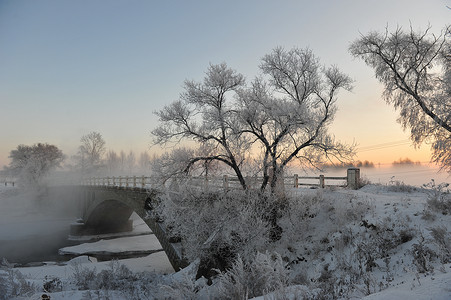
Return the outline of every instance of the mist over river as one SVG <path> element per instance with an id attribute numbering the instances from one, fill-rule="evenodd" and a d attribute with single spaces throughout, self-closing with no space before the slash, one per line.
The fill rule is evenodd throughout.
<path id="1" fill-rule="evenodd" d="M 21 263 L 48 260 L 55 260 L 58 256 L 58 249 L 65 246 L 74 244 L 67 240 L 69 232 L 70 224 L 76 220 L 77 214 L 77 203 L 71 202 L 72 198 L 69 192 L 49 196 L 46 191 L 24 191 L 17 187 L 6 186 L 0 185 L 0 258 L 5 258 L 11 262 Z"/>

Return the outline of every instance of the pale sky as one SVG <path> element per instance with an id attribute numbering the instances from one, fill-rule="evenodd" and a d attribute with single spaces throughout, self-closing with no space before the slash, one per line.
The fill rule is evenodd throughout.
<path id="1" fill-rule="evenodd" d="M 383 31 L 386 26 L 392 29 L 399 25 L 405 28 L 425 29 L 429 23 L 437 34 L 451 21 L 451 0 L 412 1 L 406 0 L 278 1 L 260 0 L 206 1 L 140 1 L 99 0 L 95 1 L 39 0 L 0 0 L 0 169 L 9 163 L 8 154 L 20 144 L 30 145 L 40 142 L 54 144 L 69 156 L 75 153 L 82 136 L 92 131 L 100 132 L 105 138 L 107 149 L 140 152 L 148 150 L 151 143 L 150 131 L 157 126 L 157 119 L 153 113 L 178 98 L 185 79 L 201 80 L 209 64 L 225 62 L 251 81 L 259 72 L 260 59 L 277 46 L 311 48 L 325 65 L 334 64 L 355 80 L 353 92 L 339 93 L 338 112 L 330 131 L 339 140 L 349 143 L 356 142 L 367 150 L 358 154 L 358 158 L 386 164 L 405 156 L 417 161 L 429 161 L 429 148 L 426 144 L 417 152 L 406 142 L 408 135 L 396 121 L 397 113 L 381 99 L 381 88 L 369 67 L 349 54 L 348 47 L 352 41 L 371 30 Z M 401 142 L 393 147 L 371 147 L 387 143 L 392 146 L 393 142 Z M 149 153 L 159 150 L 153 147 Z"/>

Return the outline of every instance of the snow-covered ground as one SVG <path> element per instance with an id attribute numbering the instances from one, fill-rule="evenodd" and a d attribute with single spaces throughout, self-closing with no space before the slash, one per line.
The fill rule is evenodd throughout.
<path id="1" fill-rule="evenodd" d="M 351 271 L 364 267 L 363 278 L 356 279 L 354 284 L 342 282 L 339 288 L 351 290 L 342 298 L 365 299 L 451 299 L 451 264 L 448 257 L 451 252 L 451 215 L 424 208 L 431 191 L 394 183 L 382 185 L 368 185 L 356 191 L 336 188 L 321 190 L 302 189 L 289 191 L 290 195 L 301 200 L 308 196 L 319 201 L 312 203 L 311 215 L 306 223 L 299 227 L 305 229 L 297 239 L 281 240 L 275 249 L 291 263 L 290 268 L 297 280 L 294 284 L 281 290 L 253 299 L 278 299 L 283 295 L 286 299 L 313 298 L 318 296 L 318 284 L 322 282 L 327 287 L 336 278 L 351 282 Z M 3 274 L 11 274 L 12 270 L 19 270 L 25 280 L 39 286 L 53 278 L 60 282 L 62 290 L 49 293 L 53 299 L 124 299 L 124 293 L 114 289 L 76 291 L 75 279 L 78 271 L 96 270 L 98 277 L 103 270 L 118 270 L 109 262 L 98 262 L 89 255 L 99 251 L 113 254 L 126 251 L 144 251 L 162 249 L 158 242 L 141 221 L 135 219 L 135 232 L 142 236 L 111 238 L 106 236 L 99 236 L 97 242 L 62 248 L 63 252 L 81 255 L 64 264 L 48 262 L 43 266 L 22 268 L 3 268 Z M 35 221 L 42 228 L 51 232 L 55 224 L 63 223 L 70 219 L 50 219 L 48 210 L 43 212 L 40 207 L 17 197 L 13 188 L 0 187 L 0 240 L 14 239 L 31 235 L 30 222 Z M 172 274 L 173 270 L 164 252 L 160 251 L 144 257 L 118 260 L 133 273 L 148 272 L 155 274 Z M 158 281 L 168 290 L 169 295 L 181 295 L 170 299 L 183 299 L 187 294 L 173 292 L 175 286 L 186 292 L 187 270 L 182 270 L 180 275 L 177 273 L 151 280 Z M 15 299 L 39 299 L 41 292 Z M 213 292 L 204 286 L 204 298 Z M 316 280 L 316 290 L 309 284 Z M 179 285 L 174 284 L 174 280 L 181 280 Z M 444 243 L 440 244 L 440 232 Z M 45 222 L 39 215 L 47 217 Z"/>
<path id="2" fill-rule="evenodd" d="M 128 237 L 122 237 L 111 239 L 102 239 L 98 241 L 90 243 L 84 243 L 79 245 L 61 248 L 59 251 L 60 254 L 83 255 L 94 255 L 99 253 L 112 254 L 118 254 L 126 252 L 133 252 L 137 253 L 150 252 L 156 252 L 163 249 L 162 248 L 156 237 L 152 234 L 140 235 Z"/>
<path id="3" fill-rule="evenodd" d="M 413 300 L 428 299 L 451 299 L 451 263 L 442 264 L 438 259 L 429 261 L 429 270 L 421 274 L 412 256 L 412 249 L 414 245 L 418 245 L 423 238 L 426 249 L 437 249 L 437 242 L 432 235 L 432 230 L 436 228 L 443 228 L 447 234 L 445 238 L 447 250 L 441 249 L 435 251 L 447 251 L 449 262 L 451 258 L 451 216 L 440 213 L 433 213 L 433 217 L 425 213 L 425 206 L 429 193 L 422 189 L 414 188 L 409 186 L 392 184 L 393 185 L 368 185 L 356 191 L 343 189 L 331 190 L 325 190 L 323 195 L 324 199 L 333 199 L 333 203 L 330 209 L 332 213 L 327 216 L 327 222 L 321 217 L 311 226 L 316 227 L 315 234 L 320 237 L 335 237 L 337 240 L 341 238 L 340 233 L 346 230 L 355 235 L 362 232 L 373 231 L 381 229 L 405 234 L 412 233 L 412 239 L 393 248 L 387 246 L 388 256 L 387 264 L 383 259 L 376 259 L 373 272 L 368 273 L 368 292 L 373 293 L 361 299 L 409 299 Z M 339 249 L 332 249 L 332 255 L 323 255 L 318 259 L 312 255 L 313 261 L 310 265 L 319 264 L 315 271 L 321 273 L 321 269 L 326 265 L 330 268 L 339 263 L 331 258 L 340 257 L 344 259 L 356 259 L 355 257 L 343 255 L 336 255 Z M 349 203 L 353 212 L 361 213 L 362 209 L 368 210 L 361 219 L 363 222 L 358 221 L 353 224 L 345 224 L 350 212 Z M 362 244 L 371 246 L 371 241 L 361 240 Z M 362 237 L 374 237 L 374 235 L 362 235 Z M 349 260 L 351 264 L 357 262 Z M 334 231 L 334 222 L 336 227 Z"/>

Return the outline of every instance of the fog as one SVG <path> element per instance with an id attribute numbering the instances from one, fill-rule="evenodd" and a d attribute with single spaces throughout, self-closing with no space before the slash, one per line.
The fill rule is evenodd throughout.
<path id="1" fill-rule="evenodd" d="M 396 184 L 397 182 L 420 187 L 428 183 L 433 179 L 436 183 L 440 183 L 444 182 L 451 183 L 451 177 L 449 173 L 442 171 L 436 166 L 423 164 L 419 165 L 383 166 L 377 166 L 370 168 L 360 168 L 360 175 L 362 180 L 374 184 L 381 184 L 385 185 L 392 184 Z M 342 177 L 346 176 L 347 170 L 346 168 L 327 169 L 323 172 L 315 171 L 305 171 L 293 168 L 289 172 L 295 174 L 296 172 L 300 176 L 305 176 L 305 174 L 313 176 L 317 176 L 322 173 L 326 176 L 336 176 Z M 326 180 L 326 185 L 331 183 Z"/>
<path id="2" fill-rule="evenodd" d="M 5 258 L 11 262 L 23 263 L 33 261 L 49 260 L 57 257 L 58 249 L 69 244 L 67 240 L 70 224 L 75 221 L 78 214 L 77 203 L 74 197 L 76 193 L 75 188 L 47 188 L 36 190 L 22 189 L 15 185 L 14 187 L 10 185 L 6 186 L 3 183 L 0 187 L 0 258 Z"/>
<path id="3" fill-rule="evenodd" d="M 397 167 L 375 168 L 361 169 L 361 175 L 363 179 L 368 179 L 372 183 L 389 184 L 398 182 L 402 182 L 409 185 L 417 186 L 421 186 L 430 182 L 433 180 L 437 183 L 445 182 L 450 183 L 451 179 L 450 175 L 436 167 L 432 167 L 425 165 L 418 166 L 403 166 Z"/>

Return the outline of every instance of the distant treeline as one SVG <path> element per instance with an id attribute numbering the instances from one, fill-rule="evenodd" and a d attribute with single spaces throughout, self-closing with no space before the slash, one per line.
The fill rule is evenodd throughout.
<path id="1" fill-rule="evenodd" d="M 353 167 L 364 168 L 374 168 L 376 164 L 372 162 L 367 160 L 363 161 L 357 160 L 359 161 L 344 163 L 345 162 L 337 163 L 326 163 L 322 165 L 321 166 L 322 169 L 334 169 L 349 168 Z M 396 167 L 405 166 L 420 166 L 422 162 L 418 161 L 415 162 L 409 158 L 400 158 L 400 159 L 392 162 L 392 166 Z"/>
<path id="2" fill-rule="evenodd" d="M 348 168 L 355 167 L 362 168 L 360 167 L 369 168 L 373 168 L 375 167 L 374 163 L 367 160 L 363 161 L 358 160 L 358 161 L 347 163 L 342 162 L 340 163 L 327 163 L 322 165 L 322 168 L 327 169 L 333 169 Z"/>
<path id="3" fill-rule="evenodd" d="M 421 165 L 421 162 L 417 161 L 418 162 L 415 162 L 408 158 L 403 158 L 405 159 L 400 158 L 399 160 L 392 162 L 392 165 L 395 166 L 413 166 L 413 165 L 417 166 Z"/>

